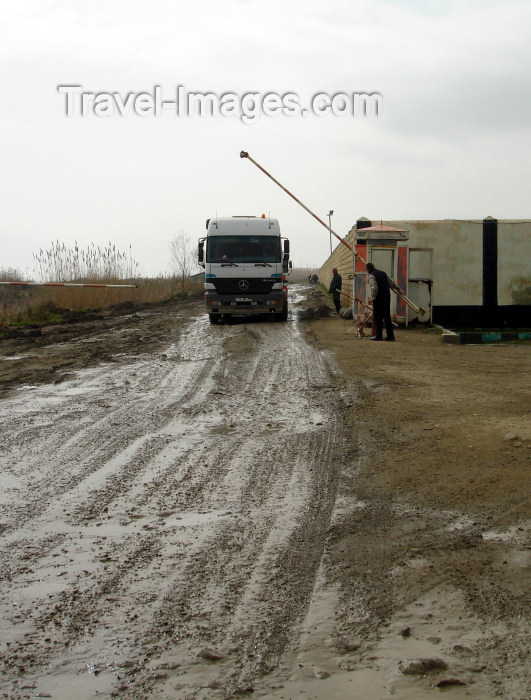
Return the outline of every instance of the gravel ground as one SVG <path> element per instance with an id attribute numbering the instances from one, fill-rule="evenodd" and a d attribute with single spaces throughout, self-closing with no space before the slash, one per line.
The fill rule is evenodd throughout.
<path id="1" fill-rule="evenodd" d="M 0 343 L 1 392 L 0 592 L 1 686 L 3 697 L 208 699 L 250 695 L 267 698 L 423 698 L 443 690 L 448 698 L 528 698 L 529 579 L 530 345 L 444 346 L 435 332 L 399 331 L 395 345 L 356 339 L 351 322 L 327 315 L 329 300 L 314 288 L 294 287 L 288 323 L 253 320 L 210 326 L 198 301 L 110 311 L 81 322 L 5 337 Z"/>

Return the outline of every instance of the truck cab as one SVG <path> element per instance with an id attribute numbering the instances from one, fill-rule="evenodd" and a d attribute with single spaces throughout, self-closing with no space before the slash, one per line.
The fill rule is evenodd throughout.
<path id="1" fill-rule="evenodd" d="M 289 241 L 281 236 L 278 219 L 250 216 L 238 216 L 210 219 L 206 223 L 207 236 L 198 240 L 198 262 L 205 270 L 205 306 L 211 323 L 218 324 L 223 317 L 227 318 L 233 315 L 267 315 L 286 322 L 288 313 L 288 301 L 286 276 L 292 267 L 289 258 Z"/>

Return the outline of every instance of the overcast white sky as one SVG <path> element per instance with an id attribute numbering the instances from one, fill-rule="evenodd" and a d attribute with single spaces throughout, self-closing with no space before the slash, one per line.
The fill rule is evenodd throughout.
<path id="1" fill-rule="evenodd" d="M 0 54 L 2 77 L 0 112 L 2 141 L 0 267 L 33 268 L 32 254 L 57 239 L 67 245 L 114 242 L 121 250 L 130 249 L 145 275 L 168 271 L 169 240 L 182 231 L 195 240 L 204 233 L 205 219 L 214 216 L 267 213 L 279 219 L 283 235 L 290 237 L 295 265 L 320 265 L 329 254 L 329 233 L 239 153 L 243 148 L 323 218 L 333 209 L 332 227 L 343 236 L 361 215 L 376 220 L 439 218 L 529 218 L 531 141 L 531 3 L 527 0 L 212 0 L 181 1 L 94 0 L 89 3 L 68 0 L 2 2 Z M 249 126 L 236 117 L 178 117 L 168 110 L 161 116 L 67 117 L 58 85 L 80 84 L 86 92 L 144 92 L 160 84 L 165 99 L 172 99 L 178 84 L 193 92 L 295 92 L 305 104 L 317 92 L 379 92 L 386 108 L 382 118 L 264 116 Z"/>

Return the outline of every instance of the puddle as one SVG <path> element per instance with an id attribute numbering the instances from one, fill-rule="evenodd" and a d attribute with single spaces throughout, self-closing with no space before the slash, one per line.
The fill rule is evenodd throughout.
<path id="1" fill-rule="evenodd" d="M 97 337 L 93 338 L 75 337 L 73 338 L 72 338 L 70 342 L 71 344 L 82 345 L 86 345 L 101 342 L 101 339 Z"/>
<path id="2" fill-rule="evenodd" d="M 111 329 L 111 333 L 125 334 L 135 332 L 142 332 L 142 329 L 139 327 L 134 327 L 132 328 L 123 328 Z M 144 314 L 147 315 L 149 314 Z"/>
<path id="3" fill-rule="evenodd" d="M 519 524 L 513 525 L 505 531 L 488 531 L 482 533 L 482 538 L 487 541 L 509 542 L 513 542 L 516 544 L 529 544 L 529 538 L 531 531 L 531 522 L 527 521 Z"/>
<path id="4" fill-rule="evenodd" d="M 359 698 L 365 700 L 381 700 L 385 697 L 392 697 L 398 700 L 424 700 L 432 694 L 435 698 L 441 691 L 447 700 L 470 698 L 477 700 L 493 700 L 496 696 L 486 691 L 477 680 L 478 674 L 467 670 L 474 664 L 470 657 L 461 658 L 455 650 L 472 648 L 481 636 L 477 619 L 469 617 L 462 593 L 456 590 L 440 588 L 421 597 L 393 619 L 381 639 L 374 642 L 369 653 L 356 651 L 340 654 L 335 646 L 332 634 L 338 595 L 332 589 L 316 591 L 300 640 L 300 650 L 287 680 L 275 679 L 272 690 L 255 692 L 255 697 L 269 697 L 275 700 L 287 700 L 295 697 L 310 700 L 344 700 L 348 698 Z M 448 670 L 420 676 L 404 675 L 398 665 L 418 658 L 440 658 L 448 662 Z M 441 678 L 461 678 L 466 685 L 450 685 L 443 691 L 434 686 Z M 408 636 L 401 634 L 407 624 Z"/>
<path id="5" fill-rule="evenodd" d="M 213 511 L 209 512 L 188 512 L 176 513 L 164 518 L 164 527 L 191 528 L 204 527 L 205 525 L 209 525 L 218 521 L 222 518 L 228 518 L 232 516 L 226 511 Z"/>
<path id="6" fill-rule="evenodd" d="M 454 521 L 447 526 L 446 529 L 448 532 L 459 531 L 465 531 L 470 529 L 474 524 L 474 520 L 472 517 L 460 515 L 456 517 Z"/>
<path id="7" fill-rule="evenodd" d="M 37 676 L 28 684 L 33 692 L 23 697 L 50 697 L 54 700 L 89 700 L 96 697 L 109 698 L 115 689 L 118 675 L 123 674 L 122 666 L 126 665 L 127 653 L 127 645 L 119 645 L 105 658 L 101 656 L 100 649 L 107 647 L 104 634 L 98 633 L 71 652 L 69 660 L 57 667 L 47 669 L 43 675 Z M 120 646 L 124 647 L 121 651 Z"/>

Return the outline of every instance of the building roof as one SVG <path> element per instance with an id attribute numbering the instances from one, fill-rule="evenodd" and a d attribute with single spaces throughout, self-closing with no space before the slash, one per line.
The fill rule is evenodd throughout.
<path id="1" fill-rule="evenodd" d="M 386 232 L 390 233 L 395 232 L 395 233 L 402 232 L 407 232 L 407 230 L 385 225 L 384 226 L 382 221 L 380 224 L 369 227 L 363 228 L 358 230 L 363 232 L 364 234 L 368 232 Z"/>

